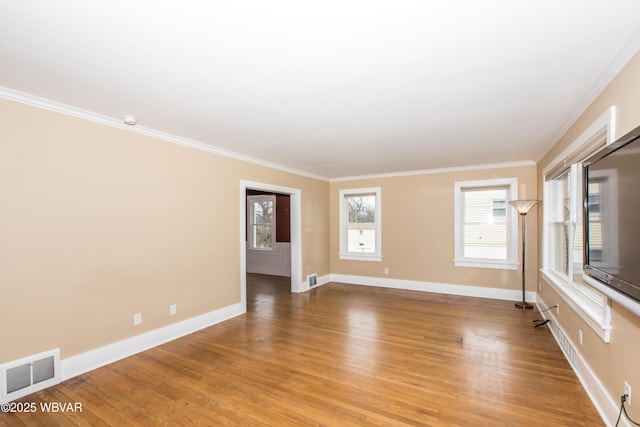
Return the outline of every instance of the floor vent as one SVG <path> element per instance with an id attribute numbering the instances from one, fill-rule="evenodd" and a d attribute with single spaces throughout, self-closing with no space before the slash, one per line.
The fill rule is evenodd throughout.
<path id="1" fill-rule="evenodd" d="M 309 286 L 312 287 L 317 286 L 317 274 L 313 273 L 315 274 L 308 275 L 307 278 Z"/>
<path id="2" fill-rule="evenodd" d="M 560 347 L 564 353 L 567 359 L 572 366 L 575 366 L 574 362 L 575 360 L 575 350 L 573 345 L 570 340 L 569 340 L 561 329 L 557 326 L 556 331 L 557 341 Z"/>
<path id="3" fill-rule="evenodd" d="M 58 348 L 0 365 L 0 402 L 8 402 L 43 389 L 60 382 L 60 353 Z"/>

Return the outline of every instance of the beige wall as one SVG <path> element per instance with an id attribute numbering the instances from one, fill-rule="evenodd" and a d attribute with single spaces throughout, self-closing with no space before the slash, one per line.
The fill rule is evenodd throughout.
<path id="1" fill-rule="evenodd" d="M 521 274 L 519 270 L 507 270 L 461 267 L 454 266 L 454 185 L 456 181 L 479 180 L 518 177 L 519 198 L 534 198 L 537 194 L 535 165 L 520 167 L 511 167 L 378 178 L 332 182 L 330 186 L 331 226 L 331 273 L 338 274 L 379 277 L 426 282 L 517 290 L 521 288 Z M 382 262 L 339 260 L 339 190 L 344 189 L 375 187 L 381 187 L 382 215 Z M 534 291 L 536 281 L 537 241 L 531 238 L 527 258 L 527 265 L 535 266 L 527 270 L 527 280 L 534 285 L 527 290 Z M 529 221 L 527 235 L 536 236 L 538 227 L 535 221 Z M 389 275 L 384 275 L 384 268 L 389 268 Z"/>
<path id="2" fill-rule="evenodd" d="M 640 318 L 632 314 L 613 302 L 612 325 L 613 329 L 611 343 L 605 343 L 565 304 L 557 317 L 559 326 L 564 330 L 614 401 L 619 403 L 619 397 L 623 392 L 623 382 L 628 381 L 634 390 L 640 390 L 640 367 L 638 363 L 640 352 Z M 611 106 L 616 106 L 616 137 L 620 137 L 640 124 L 640 54 L 637 54 L 604 91 L 594 101 L 583 114 L 538 165 L 539 198 L 542 198 L 542 170 Z M 549 305 L 562 300 L 540 275 L 541 290 L 539 295 Z M 640 405 L 634 404 L 629 410 L 631 416 L 640 420 Z M 578 329 L 584 332 L 583 347 L 578 344 Z"/>
<path id="3" fill-rule="evenodd" d="M 6 100 L 0 99 L 0 192 L 1 196 L 0 231 L 0 323 L 3 327 L 0 363 L 59 347 L 64 358 L 240 302 L 240 179 L 300 189 L 302 208 L 302 282 L 309 273 L 329 274 L 329 249 L 328 182 L 303 177 L 142 136 L 138 134 Z M 141 311 L 144 323 L 134 328 L 132 316 Z M 178 315 L 169 317 L 168 306 L 176 303 Z"/>

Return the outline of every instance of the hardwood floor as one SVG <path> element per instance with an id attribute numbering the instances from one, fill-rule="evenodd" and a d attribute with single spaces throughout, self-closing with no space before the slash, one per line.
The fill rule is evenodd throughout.
<path id="1" fill-rule="evenodd" d="M 82 413 L 26 413 L 0 414 L 0 425 L 56 426 L 147 425 L 234 426 L 238 425 L 321 426 L 600 426 L 604 424 L 546 328 L 533 329 L 533 320 L 540 317 L 537 312 L 516 310 L 512 302 L 330 283 L 305 294 L 290 294 L 288 279 L 257 275 L 248 275 L 248 314 L 238 317 L 75 378 L 17 401 L 28 403 L 82 403 Z"/>

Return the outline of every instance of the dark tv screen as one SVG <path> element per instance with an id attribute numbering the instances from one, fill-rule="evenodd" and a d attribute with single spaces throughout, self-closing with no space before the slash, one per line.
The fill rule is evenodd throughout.
<path id="1" fill-rule="evenodd" d="M 584 213 L 585 235 L 585 273 L 635 300 L 640 301 L 640 126 L 585 162 L 585 209 Z"/>

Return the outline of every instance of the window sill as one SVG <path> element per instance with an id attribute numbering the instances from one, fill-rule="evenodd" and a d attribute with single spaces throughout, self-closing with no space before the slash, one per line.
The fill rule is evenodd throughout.
<path id="1" fill-rule="evenodd" d="M 482 260 L 460 259 L 453 260 L 456 267 L 468 267 L 481 268 L 494 269 L 513 270 L 517 270 L 519 266 L 517 263 L 511 263 L 502 261 Z"/>
<path id="2" fill-rule="evenodd" d="M 348 254 L 341 254 L 343 253 L 339 254 L 339 258 L 342 260 L 368 261 L 375 262 L 381 262 L 383 258 L 379 255 L 374 254 L 368 255 L 352 254 L 346 253 Z"/>
<path id="3" fill-rule="evenodd" d="M 573 289 L 567 282 L 556 274 L 549 270 L 541 269 L 540 271 L 544 279 L 552 288 L 572 309 L 581 319 L 587 323 L 596 334 L 606 343 L 610 343 L 611 331 L 612 328 L 610 323 L 611 313 L 611 305 L 610 300 L 606 295 L 603 307 L 596 306 L 585 301 L 582 296 L 578 291 Z"/>

